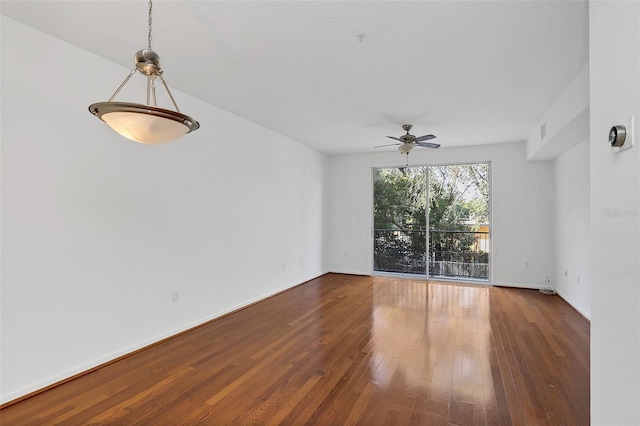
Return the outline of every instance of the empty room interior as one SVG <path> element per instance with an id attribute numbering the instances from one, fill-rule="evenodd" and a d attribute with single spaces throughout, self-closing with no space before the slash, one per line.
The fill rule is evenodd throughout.
<path id="1" fill-rule="evenodd" d="M 640 418 L 640 1 L 531 1 L 1 1 L 1 281 L 0 424 L 556 424 L 638 425 Z"/>

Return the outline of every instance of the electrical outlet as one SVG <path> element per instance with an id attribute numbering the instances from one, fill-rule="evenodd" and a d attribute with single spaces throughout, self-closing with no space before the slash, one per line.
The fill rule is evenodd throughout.
<path id="1" fill-rule="evenodd" d="M 174 290 L 173 292 L 172 290 L 172 303 L 174 303 L 178 302 L 179 298 L 179 294 L 178 291 Z"/>
<path id="2" fill-rule="evenodd" d="M 529 267 L 529 262 L 528 261 L 526 262 L 525 263 L 524 267 L 527 268 Z"/>

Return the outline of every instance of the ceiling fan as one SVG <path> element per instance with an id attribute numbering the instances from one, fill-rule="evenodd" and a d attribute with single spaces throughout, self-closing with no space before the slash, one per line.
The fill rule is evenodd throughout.
<path id="1" fill-rule="evenodd" d="M 440 144 L 431 143 L 426 141 L 436 138 L 436 136 L 432 134 L 425 135 L 418 137 L 414 136 L 409 133 L 413 126 L 409 124 L 406 124 L 401 127 L 406 131 L 406 134 L 399 137 L 387 136 L 387 137 L 398 141 L 401 143 L 396 143 L 377 146 L 373 148 L 377 148 L 395 145 L 399 145 L 399 151 L 404 154 L 410 152 L 417 146 L 429 148 L 439 148 Z M 407 146 L 406 148 L 403 146 Z"/>
<path id="2" fill-rule="evenodd" d="M 406 134 L 399 137 L 399 138 L 392 136 L 386 136 L 389 138 L 399 141 L 399 143 L 388 144 L 384 145 L 376 146 L 374 148 L 386 147 L 387 146 L 398 145 L 401 153 L 407 155 L 407 165 L 408 163 L 408 155 L 413 151 L 415 147 L 436 148 L 440 148 L 440 144 L 432 143 L 427 141 L 436 138 L 436 136 L 432 134 L 425 135 L 417 137 L 409 133 L 413 126 L 409 124 L 405 124 L 401 127 L 406 131 Z"/>

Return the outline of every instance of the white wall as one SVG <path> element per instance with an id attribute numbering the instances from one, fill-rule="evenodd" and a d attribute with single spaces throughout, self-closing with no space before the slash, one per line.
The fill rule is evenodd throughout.
<path id="1" fill-rule="evenodd" d="M 592 425 L 640 425 L 640 139 L 638 128 L 640 117 L 640 1 L 590 1 L 590 43 L 591 139 L 590 144 L 591 192 L 591 309 L 592 313 L 591 334 L 591 405 Z M 608 130 L 613 125 L 619 124 L 632 115 L 636 118 L 635 147 L 617 154 L 608 144 Z"/>
<path id="2" fill-rule="evenodd" d="M 14 398 L 327 270 L 360 273 L 371 273 L 371 166 L 403 165 L 404 159 L 396 152 L 327 158 L 298 144 L 181 93 L 175 93 L 181 108 L 201 121 L 202 128 L 178 143 L 148 148 L 121 139 L 85 111 L 88 103 L 106 99 L 129 71 L 2 17 L 2 222 L 1 403 Z M 640 128 L 640 2 L 590 1 L 590 239 L 592 424 L 640 424 L 640 147 L 636 130 L 636 147 L 616 155 L 606 143 L 608 128 L 634 114 Z M 553 176 L 583 175 L 583 147 L 577 147 L 555 162 L 526 163 L 523 143 L 487 147 L 415 151 L 410 160 L 416 165 L 492 160 L 494 200 L 494 284 L 540 285 L 547 271 L 564 272 L 560 262 L 569 246 L 554 253 L 554 203 L 560 212 L 570 208 L 554 201 L 554 194 L 568 194 L 571 188 L 559 185 L 554 191 Z M 173 289 L 180 291 L 180 302 L 171 304 L 170 295 Z M 328 244 L 323 244 L 322 227 L 330 230 Z M 588 305 L 587 299 L 575 299 L 576 306 Z"/>
<path id="3" fill-rule="evenodd" d="M 557 98 L 535 128 L 531 132 L 527 142 L 527 160 L 553 160 L 589 137 L 589 67 L 586 63 L 583 69 Z M 541 127 L 544 123 L 546 127 L 546 136 L 542 138 Z"/>
<path id="4" fill-rule="evenodd" d="M 88 104 L 107 99 L 130 71 L 2 16 L 2 328 L 1 403 L 20 396 L 323 273 L 323 231 L 327 218 L 326 157 L 293 141 L 181 93 L 173 92 L 181 109 L 201 122 L 201 129 L 170 145 L 144 146 L 121 138 L 87 111 Z M 179 302 L 171 303 L 172 290 L 179 291 Z M 127 87 L 144 86 L 143 80 L 131 81 Z"/>
<path id="5" fill-rule="evenodd" d="M 548 161 L 525 162 L 525 142 L 476 147 L 428 149 L 417 149 L 410 156 L 410 164 L 417 165 L 491 161 L 492 180 L 493 240 L 491 261 L 493 265 L 492 283 L 496 284 L 529 287 L 543 287 L 546 276 L 552 277 L 555 272 L 553 261 L 553 214 L 554 196 L 553 163 Z M 333 271 L 360 274 L 372 273 L 372 167 L 405 165 L 405 157 L 396 151 L 330 157 L 330 209 L 328 266 Z M 445 147 L 447 141 L 440 141 Z"/>
<path id="6" fill-rule="evenodd" d="M 554 168 L 554 222 L 553 259 L 554 269 L 551 283 L 562 297 L 586 317 L 590 318 L 590 198 L 589 142 L 590 122 L 589 80 L 590 72 L 587 64 L 566 89 L 557 98 L 541 119 L 539 124 L 546 123 L 546 138 L 541 139 L 540 126 L 536 126 L 532 131 L 527 141 L 527 157 L 528 161 L 553 160 Z"/>
<path id="7" fill-rule="evenodd" d="M 590 273 L 591 269 L 590 254 L 590 186 L 589 163 L 589 140 L 585 140 L 555 160 L 554 164 L 556 185 L 555 190 L 555 275 L 553 279 L 557 292 L 587 318 L 591 316 L 591 294 Z"/>

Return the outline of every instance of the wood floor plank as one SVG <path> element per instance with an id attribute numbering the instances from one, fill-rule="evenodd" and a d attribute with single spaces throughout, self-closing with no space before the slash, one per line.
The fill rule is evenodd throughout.
<path id="1" fill-rule="evenodd" d="M 195 329 L 0 410 L 1 425 L 153 424 L 158 425 L 224 424 L 415 425 L 589 425 L 589 323 L 557 296 L 548 296 L 529 290 L 376 277 L 328 274 Z"/>

